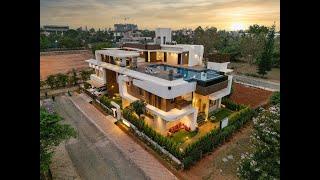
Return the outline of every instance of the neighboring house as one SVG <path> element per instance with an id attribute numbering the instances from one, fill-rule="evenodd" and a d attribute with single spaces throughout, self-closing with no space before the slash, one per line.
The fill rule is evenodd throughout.
<path id="1" fill-rule="evenodd" d="M 91 75 L 89 83 L 97 87 L 106 86 L 109 96 L 113 97 L 118 95 L 122 97 L 123 109 L 135 100 L 144 100 L 147 104 L 147 111 L 145 121 L 157 131 L 163 134 L 167 133 L 169 128 L 180 122 L 191 128 L 192 132 L 198 125 L 197 118 L 200 113 L 207 119 L 210 112 L 215 110 L 221 106 L 221 98 L 230 94 L 232 82 L 232 76 L 227 74 L 232 70 L 227 69 L 226 64 L 218 65 L 210 64 L 210 69 L 205 69 L 202 62 L 204 48 L 203 45 L 189 45 L 185 44 L 169 45 L 161 45 L 159 41 L 159 44 L 125 44 L 120 48 L 108 48 L 95 51 L 95 59 L 91 59 L 87 60 L 90 67 L 94 68 L 96 73 Z M 167 29 L 163 32 L 157 28 L 155 38 L 162 39 L 169 34 Z M 165 43 L 172 38 L 166 38 Z"/>
<path id="2" fill-rule="evenodd" d="M 62 34 L 63 36 L 63 33 L 69 30 L 69 26 L 65 26 L 53 25 L 44 25 L 42 29 L 44 34 L 48 35 L 52 33 L 58 34 Z"/>

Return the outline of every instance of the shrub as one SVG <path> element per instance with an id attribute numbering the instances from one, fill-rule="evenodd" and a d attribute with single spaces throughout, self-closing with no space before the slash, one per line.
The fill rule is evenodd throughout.
<path id="1" fill-rule="evenodd" d="M 133 109 L 140 118 L 140 115 L 145 113 L 146 111 L 146 104 L 145 102 L 141 100 L 139 100 L 132 102 L 131 105 Z"/>
<path id="2" fill-rule="evenodd" d="M 270 100 L 269 100 L 271 105 L 275 105 L 280 103 L 280 92 L 274 92 L 270 98 Z"/>
<path id="3" fill-rule="evenodd" d="M 221 130 L 219 129 L 215 129 L 210 132 L 206 135 L 201 138 L 197 141 L 192 144 L 191 144 L 186 148 L 184 153 L 182 162 L 183 162 L 185 168 L 187 169 L 202 157 L 202 155 L 212 151 L 215 147 L 223 143 L 237 130 L 242 127 L 242 125 L 253 117 L 254 113 L 254 111 L 248 107 L 243 108 L 243 106 L 230 103 L 233 108 L 236 109 L 242 108 L 238 113 L 237 111 L 229 116 L 229 125 Z"/>
<path id="4" fill-rule="evenodd" d="M 100 102 L 106 106 L 111 109 L 112 108 L 114 107 L 111 105 L 111 101 L 108 97 L 104 95 L 104 97 L 103 95 L 100 99 Z"/>
<path id="5" fill-rule="evenodd" d="M 153 129 L 146 124 L 143 120 L 139 118 L 133 113 L 134 111 L 132 107 L 129 106 L 123 109 L 123 117 L 131 123 L 138 128 L 138 130 L 142 132 L 154 141 L 158 143 L 159 145 L 163 147 L 173 155 L 178 158 L 180 158 L 182 157 L 182 153 L 180 152 L 177 144 L 170 139 L 169 139 L 158 133 Z"/>
<path id="6" fill-rule="evenodd" d="M 222 101 L 222 105 L 223 103 L 226 107 L 227 108 L 233 111 L 238 111 L 246 107 L 245 105 L 237 104 L 232 101 L 231 100 L 227 98 L 223 98 Z"/>

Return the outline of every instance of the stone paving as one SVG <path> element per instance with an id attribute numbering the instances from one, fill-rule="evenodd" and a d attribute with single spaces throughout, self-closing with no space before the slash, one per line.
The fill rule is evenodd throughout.
<path id="1" fill-rule="evenodd" d="M 111 121 L 113 117 L 104 115 L 93 106 L 84 100 L 80 95 L 74 94 L 75 96 L 69 97 L 76 107 L 93 123 L 114 143 L 127 159 L 137 165 L 145 174 L 145 175 L 151 179 L 167 179 L 165 180 L 174 179 L 178 178 L 172 174 L 169 170 L 160 163 L 150 154 L 135 142 L 126 134 L 118 127 Z"/>

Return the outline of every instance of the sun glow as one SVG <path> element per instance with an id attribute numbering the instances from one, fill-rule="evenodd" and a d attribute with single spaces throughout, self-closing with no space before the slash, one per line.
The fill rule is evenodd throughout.
<path id="1" fill-rule="evenodd" d="M 242 23 L 234 23 L 231 25 L 231 29 L 235 31 L 242 30 L 246 29 L 245 28 L 244 24 Z"/>

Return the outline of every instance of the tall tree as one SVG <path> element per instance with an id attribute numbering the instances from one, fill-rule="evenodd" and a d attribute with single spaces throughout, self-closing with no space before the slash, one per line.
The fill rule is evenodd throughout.
<path id="1" fill-rule="evenodd" d="M 272 67 L 273 54 L 274 48 L 274 39 L 275 29 L 275 25 L 273 25 L 270 29 L 267 35 L 267 39 L 266 39 L 264 48 L 262 53 L 259 59 L 258 63 L 258 74 L 260 74 L 264 76 L 266 73 L 266 71 L 270 71 Z"/>
<path id="2" fill-rule="evenodd" d="M 72 73 L 70 79 L 70 84 L 75 86 L 76 85 L 77 85 L 79 78 L 77 77 L 77 73 L 75 69 L 72 69 Z"/>
<path id="3" fill-rule="evenodd" d="M 255 35 L 262 33 L 266 34 L 266 33 L 270 32 L 269 31 L 268 27 L 261 25 L 261 26 L 257 24 L 255 24 L 250 26 L 249 27 L 248 32 L 252 34 L 257 34 Z"/>
<path id="4" fill-rule="evenodd" d="M 63 87 L 65 87 L 68 82 L 68 76 L 64 74 L 60 73 L 58 73 L 56 77 L 58 85 L 58 86 Z"/>
<path id="5" fill-rule="evenodd" d="M 102 42 L 98 43 L 94 43 L 92 46 L 92 50 L 91 48 L 93 55 L 95 55 L 95 51 L 97 50 L 101 50 L 103 48 L 108 48 L 112 47 L 111 43 L 107 42 Z"/>
<path id="6" fill-rule="evenodd" d="M 91 73 L 91 71 L 82 70 L 80 73 L 81 78 L 83 82 L 87 81 L 90 77 Z"/>
<path id="7" fill-rule="evenodd" d="M 269 110 L 264 110 L 257 117 L 253 119 L 254 127 L 254 131 L 252 137 L 252 143 L 253 153 L 244 153 L 241 157 L 240 165 L 238 171 L 240 179 L 280 179 L 280 104 L 271 107 Z"/>
<path id="8" fill-rule="evenodd" d="M 68 139 L 72 137 L 76 137 L 76 132 L 70 125 L 64 124 L 59 123 L 63 119 L 57 114 L 51 114 L 47 112 L 44 108 L 40 108 L 40 174 L 42 175 L 48 172 L 52 157 L 53 151 L 55 146 L 57 146 L 64 140 Z"/>
<path id="9" fill-rule="evenodd" d="M 47 77 L 46 84 L 48 84 L 49 85 L 52 90 L 56 85 L 57 87 L 57 83 L 56 76 L 54 75 L 50 75 Z"/>

